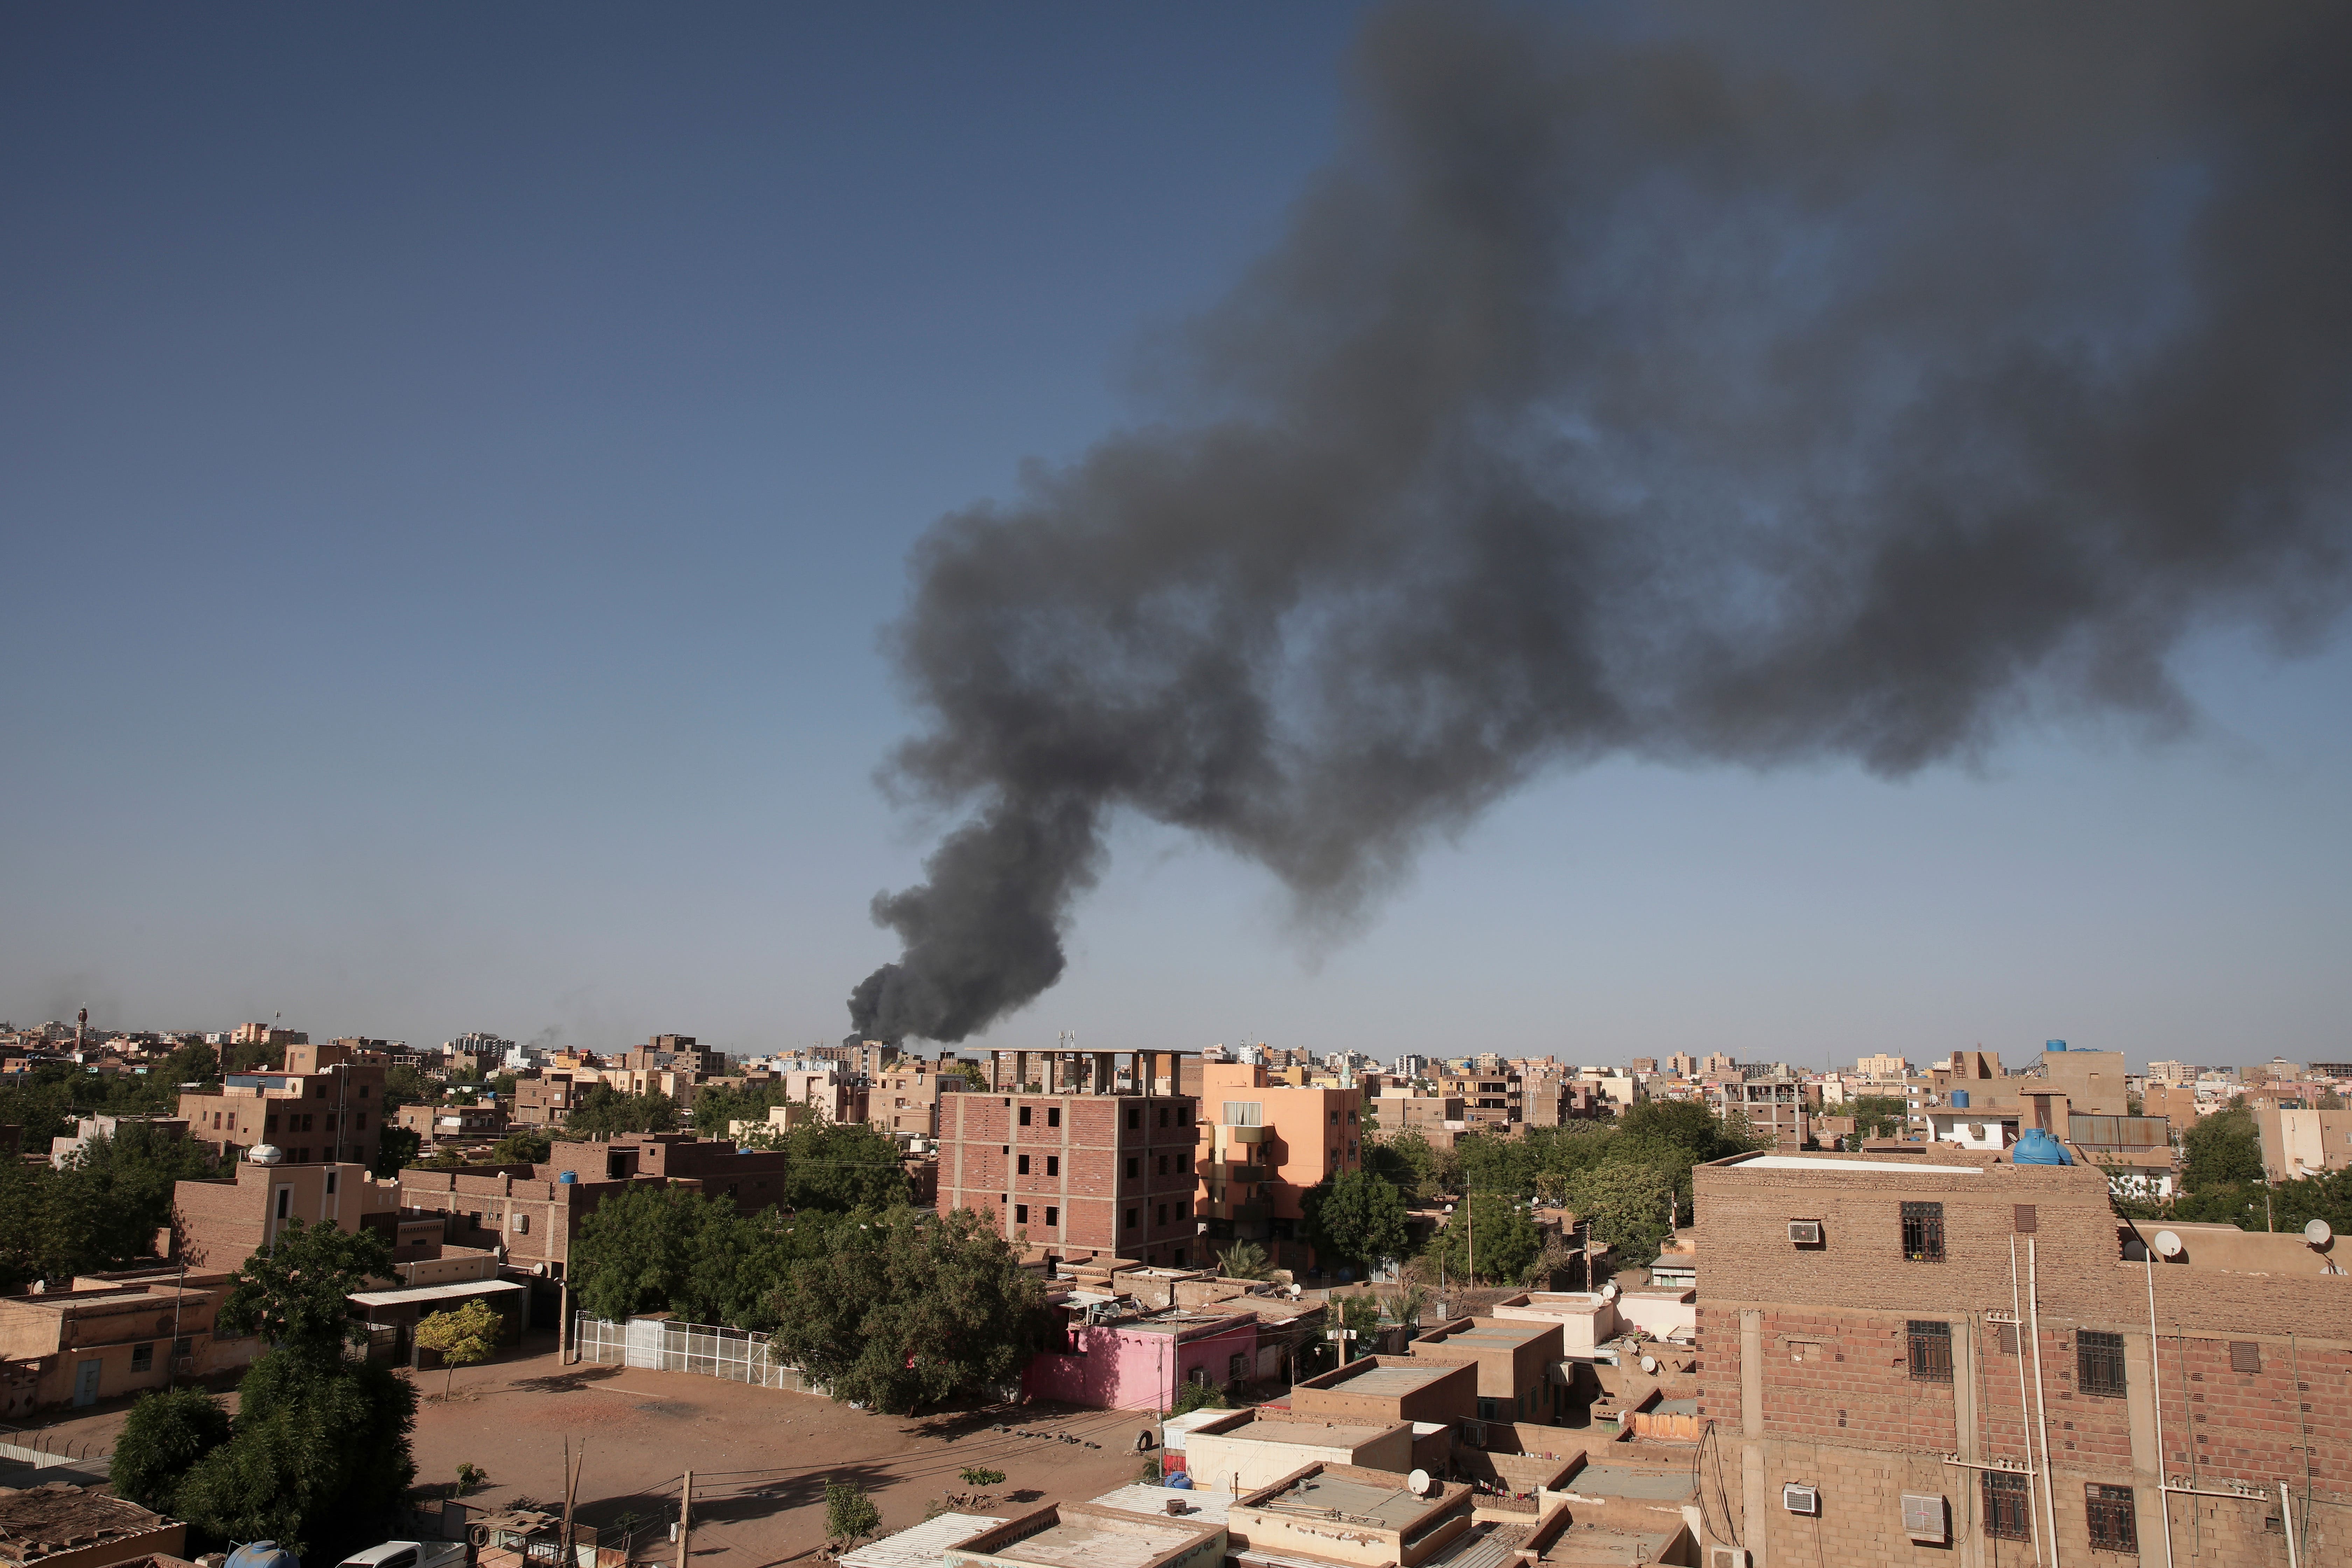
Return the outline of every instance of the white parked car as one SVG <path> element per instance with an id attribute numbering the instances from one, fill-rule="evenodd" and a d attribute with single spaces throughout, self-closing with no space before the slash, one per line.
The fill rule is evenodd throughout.
<path id="1" fill-rule="evenodd" d="M 467 1568 L 469 1549 L 464 1542 L 391 1541 L 345 1558 L 340 1568 Z"/>

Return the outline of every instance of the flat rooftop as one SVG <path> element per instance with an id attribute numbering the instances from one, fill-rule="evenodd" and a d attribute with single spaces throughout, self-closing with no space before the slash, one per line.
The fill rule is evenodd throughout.
<path id="1" fill-rule="evenodd" d="M 1265 1420 L 1260 1419 L 1211 1436 L 1255 1441 L 1311 1447 L 1354 1447 L 1371 1442 L 1394 1427 L 1371 1424 L 1329 1424 L 1310 1420 Z"/>
<path id="2" fill-rule="evenodd" d="M 1179 1517 L 1185 1524 L 1223 1527 L 1228 1522 L 1228 1510 L 1234 1494 L 1210 1490 L 1189 1490 L 1136 1482 L 1088 1500 L 1094 1506 L 1161 1521 Z M 1185 1511 L 1181 1515 L 1170 1515 L 1169 1503 L 1180 1501 Z M 921 1568 L 935 1568 L 938 1559 L 936 1552 Z M 845 1568 L 863 1568 L 844 1557 Z"/>
<path id="3" fill-rule="evenodd" d="M 1864 1158 L 1834 1159 L 1826 1157 L 1792 1154 L 1766 1154 L 1741 1161 L 1727 1168 L 1746 1171 L 1763 1170 L 1793 1170 L 1864 1173 L 1885 1172 L 1916 1173 L 1924 1171 L 1963 1173 L 1981 1173 L 1981 1167 L 1970 1164 L 1932 1163 L 1917 1160 L 1874 1160 Z"/>
<path id="4" fill-rule="evenodd" d="M 1368 1524 L 1384 1530 L 1402 1530 L 1430 1509 L 1431 1500 L 1421 1498 L 1402 1486 L 1389 1486 L 1332 1475 L 1327 1470 L 1297 1482 L 1276 1496 L 1255 1505 L 1270 1512 Z"/>
<path id="5" fill-rule="evenodd" d="M 938 1568 L 946 1549 L 980 1532 L 1005 1522 L 1004 1518 L 951 1512 L 942 1513 L 843 1555 L 838 1561 L 842 1568 Z"/>
<path id="6" fill-rule="evenodd" d="M 1192 1521 L 1158 1522 L 1129 1513 L 1111 1518 L 1064 1510 L 1062 1517 L 1041 1531 L 987 1552 L 987 1555 L 1009 1562 L 1045 1564 L 1055 1568 L 1142 1568 L 1164 1556 L 1193 1544 L 1205 1524 Z"/>
<path id="7" fill-rule="evenodd" d="M 1688 1470 L 1655 1470 L 1625 1466 L 1587 1463 L 1559 1491 L 1592 1499 L 1624 1498 L 1649 1500 L 1671 1501 L 1691 1494 L 1694 1483 Z"/>
<path id="8" fill-rule="evenodd" d="M 1428 1367 L 1375 1366 L 1326 1386 L 1328 1391 L 1373 1394 L 1392 1397 L 1411 1394 L 1455 1371 L 1454 1366 L 1433 1365 Z"/>
<path id="9" fill-rule="evenodd" d="M 1508 1351 L 1552 1332 L 1552 1325 L 1521 1321 L 1499 1320 L 1482 1321 L 1468 1328 L 1444 1332 L 1442 1338 L 1413 1342 L 1416 1348 L 1426 1342 L 1432 1348 L 1456 1347 L 1473 1350 Z"/>

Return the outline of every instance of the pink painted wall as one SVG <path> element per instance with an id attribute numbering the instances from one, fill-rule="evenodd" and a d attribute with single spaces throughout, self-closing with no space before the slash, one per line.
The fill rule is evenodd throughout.
<path id="1" fill-rule="evenodd" d="M 1223 1329 L 1179 1343 L 1172 1333 L 1139 1331 L 1118 1324 L 1074 1327 L 1069 1333 L 1084 1353 L 1041 1352 L 1032 1360 L 1023 1373 L 1023 1393 L 1030 1397 L 1096 1408 L 1166 1411 L 1174 1387 L 1200 1367 L 1213 1384 L 1223 1386 L 1231 1355 L 1245 1356 L 1245 1375 L 1253 1375 L 1258 1324 L 1252 1314 Z"/>

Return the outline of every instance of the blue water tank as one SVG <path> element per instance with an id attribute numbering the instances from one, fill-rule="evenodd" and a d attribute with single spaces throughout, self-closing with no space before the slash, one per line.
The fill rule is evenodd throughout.
<path id="1" fill-rule="evenodd" d="M 2013 1163 L 2021 1165 L 2071 1165 L 2074 1161 L 2057 1139 L 2046 1131 L 2036 1128 L 2024 1130 L 2014 1147 L 2012 1156 Z"/>
<path id="2" fill-rule="evenodd" d="M 1950 1095 L 1950 1105 L 1956 1109 L 1968 1109 L 1970 1103 L 1969 1090 L 1953 1090 Z"/>
<path id="3" fill-rule="evenodd" d="M 576 1184 L 578 1179 L 575 1171 L 567 1170 L 560 1173 L 557 1178 L 558 1184 Z"/>
<path id="4" fill-rule="evenodd" d="M 2062 1039 L 2053 1039 L 2045 1041 L 2045 1052 L 2065 1052 L 2068 1048 L 2067 1043 Z"/>
<path id="5" fill-rule="evenodd" d="M 273 1541 L 263 1540 L 239 1545 L 227 1556 L 226 1568 L 300 1568 L 299 1558 Z"/>
<path id="6" fill-rule="evenodd" d="M 1193 1483 L 1189 1474 L 1183 1471 L 1177 1471 L 1166 1478 L 1165 1484 L 1170 1489 L 1187 1490 L 1193 1489 Z"/>

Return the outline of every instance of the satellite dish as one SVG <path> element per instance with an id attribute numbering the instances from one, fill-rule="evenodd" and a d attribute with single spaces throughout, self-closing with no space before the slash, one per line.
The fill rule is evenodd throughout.
<path id="1" fill-rule="evenodd" d="M 1620 1293 L 1619 1287 L 1612 1281 L 1602 1284 L 1599 1293 L 1603 1301 L 1613 1301 Z"/>
<path id="2" fill-rule="evenodd" d="M 1303 1294 L 1303 1287 L 1295 1282 L 1287 1287 L 1288 1296 L 1294 1300 L 1299 1299 Z"/>
<path id="3" fill-rule="evenodd" d="M 280 1163 L 284 1157 L 281 1150 L 274 1145 L 264 1143 L 253 1146 L 247 1153 L 247 1163 L 266 1166 L 273 1166 Z M 275 1543 L 261 1543 L 268 1546 Z"/>
<path id="4" fill-rule="evenodd" d="M 1414 1468 L 1407 1478 L 1409 1489 L 1417 1496 L 1426 1497 L 1432 1494 L 1433 1489 L 1432 1478 L 1425 1469 Z"/>
<path id="5" fill-rule="evenodd" d="M 2326 1220 L 2314 1217 L 2304 1228 L 2303 1234 L 2307 1243 L 2314 1247 L 2324 1247 L 2332 1240 L 2334 1232 Z"/>
<path id="6" fill-rule="evenodd" d="M 1654 1374 L 1657 1372 L 1659 1363 L 1654 1357 L 1645 1353 L 1640 1359 L 1640 1365 L 1644 1373 Z"/>
<path id="7" fill-rule="evenodd" d="M 2158 1233 L 2154 1238 L 2154 1247 L 2160 1255 L 2168 1258 L 2179 1257 L 2184 1249 L 2184 1244 L 2176 1232 L 2166 1230 Z"/>

